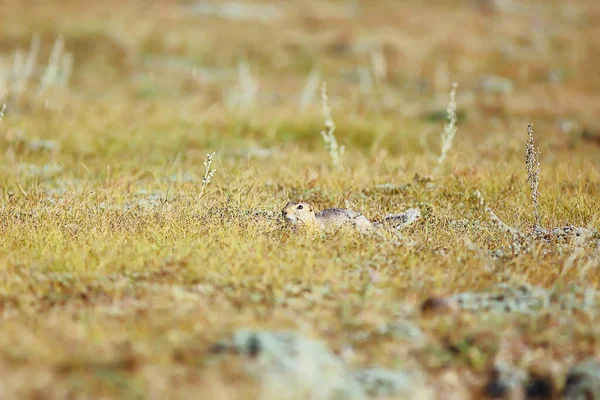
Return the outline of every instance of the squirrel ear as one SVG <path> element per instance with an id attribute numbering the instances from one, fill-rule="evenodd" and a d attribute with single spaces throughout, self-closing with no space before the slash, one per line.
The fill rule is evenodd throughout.
<path id="1" fill-rule="evenodd" d="M 309 206 L 309 212 L 312 212 L 313 211 L 312 206 Z"/>

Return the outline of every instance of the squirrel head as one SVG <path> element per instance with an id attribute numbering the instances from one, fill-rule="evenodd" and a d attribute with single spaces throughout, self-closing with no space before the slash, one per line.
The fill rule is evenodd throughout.
<path id="1" fill-rule="evenodd" d="M 282 215 L 285 220 L 290 223 L 295 224 L 314 224 L 316 221 L 315 213 L 312 206 L 305 202 L 297 202 L 290 201 L 286 205 L 282 211 Z"/>

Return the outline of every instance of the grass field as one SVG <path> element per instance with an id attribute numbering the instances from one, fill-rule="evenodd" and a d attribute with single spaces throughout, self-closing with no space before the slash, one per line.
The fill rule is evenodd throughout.
<path id="1" fill-rule="evenodd" d="M 592 356 L 600 357 L 600 212 L 600 8 L 596 0 L 468 1 L 179 1 L 3 0 L 0 4 L 0 105 L 7 104 L 0 126 L 0 398 L 79 399 L 90 398 L 167 399 L 561 398 L 569 369 Z M 350 206 L 373 220 L 417 206 L 423 217 L 397 234 L 366 235 L 350 230 L 319 232 L 288 226 L 280 211 L 289 200 L 306 200 L 319 209 Z M 345 369 L 385 368 L 406 378 L 397 390 L 359 389 L 328 395 L 341 359 Z M 321 354 L 292 352 L 283 373 L 275 366 L 282 355 L 270 350 L 268 333 L 282 330 L 320 341 L 331 350 L 332 370 L 319 365 Z M 539 225 L 548 231 L 532 234 L 536 221 L 526 165 L 527 126 L 532 123 L 539 164 Z M 345 147 L 337 164 L 320 133 L 325 128 L 320 89 L 325 81 L 338 145 Z M 449 92 L 456 81 L 457 131 L 441 161 Z M 239 329 L 260 329 L 265 339 L 247 351 L 225 343 Z M 600 398 L 599 372 L 586 383 L 591 398 Z M 206 183 L 205 158 L 214 152 L 213 175 Z M 493 213 L 513 230 L 498 225 Z M 226 347 L 239 354 L 221 354 Z"/>

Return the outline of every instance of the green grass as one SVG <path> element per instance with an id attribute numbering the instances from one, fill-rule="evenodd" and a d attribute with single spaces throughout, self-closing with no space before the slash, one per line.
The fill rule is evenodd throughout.
<path id="1" fill-rule="evenodd" d="M 559 275 L 574 245 L 535 243 L 531 253 L 494 261 L 481 254 L 509 245 L 512 237 L 494 228 L 472 194 L 478 189 L 502 221 L 526 231 L 534 224 L 524 159 L 528 123 L 534 123 L 534 137 L 541 150 L 540 215 L 546 229 L 570 224 L 598 230 L 599 146 L 580 137 L 581 130 L 566 135 L 557 131 L 557 118 L 572 118 L 593 130 L 599 104 L 595 98 L 600 76 L 589 68 L 600 60 L 594 27 L 600 18 L 593 1 L 581 1 L 573 8 L 585 13 L 587 21 L 557 13 L 559 4 L 532 2 L 544 25 L 563 28 L 532 43 L 529 18 L 502 12 L 487 16 L 466 3 L 454 7 L 442 1 L 424 5 L 380 1 L 380 8 L 364 5 L 364 14 L 356 18 L 342 17 L 343 2 L 312 2 L 323 11 L 312 17 L 300 2 L 275 3 L 286 15 L 270 22 L 184 15 L 178 2 L 140 8 L 135 4 L 49 1 L 32 12 L 15 0 L 0 4 L 0 54 L 10 57 L 16 48 L 27 48 L 31 34 L 42 32 L 41 63 L 46 61 L 55 35 L 62 34 L 75 62 L 70 85 L 36 99 L 34 86 L 17 101 L 7 97 L 8 110 L 0 128 L 0 387 L 6 398 L 87 396 L 109 398 L 251 398 L 245 378 L 206 357 L 205 349 L 235 328 L 246 326 L 299 329 L 307 325 L 337 352 L 346 344 L 354 345 L 357 363 L 396 366 L 414 358 L 435 377 L 444 371 L 471 372 L 484 383 L 501 341 L 514 340 L 567 368 L 572 359 L 598 352 L 597 316 L 576 316 L 571 330 L 554 314 L 529 318 L 480 314 L 427 317 L 418 314 L 419 304 L 429 296 L 486 290 L 500 281 L 523 281 L 548 288 L 575 285 L 599 289 L 600 271 L 596 263 L 583 278 L 578 274 L 594 248 L 585 248 L 565 277 Z M 389 236 L 368 238 L 354 232 L 314 233 L 291 229 L 278 217 L 287 200 L 309 200 L 317 209 L 346 206 L 346 200 L 372 220 L 418 205 L 424 218 L 402 232 L 404 241 Z M 317 93 L 314 105 L 302 113 L 295 102 L 312 67 L 320 69 L 327 81 L 338 142 L 346 146 L 344 169 L 333 168 L 319 132 L 323 128 Z M 359 83 L 344 76 L 344 69 L 369 65 L 369 53 L 336 53 L 331 46 L 351 46 L 370 40 L 382 41 L 389 69 L 390 82 L 376 82 L 374 94 L 362 94 Z M 223 92 L 235 84 L 237 61 L 245 55 L 260 83 L 259 97 L 250 110 L 229 110 L 223 104 Z M 434 177 L 450 80 L 458 81 L 458 135 L 439 174 Z M 419 349 L 391 337 L 375 335 L 379 323 L 400 318 L 411 320 L 427 333 L 426 346 Z M 208 68 L 231 69 L 232 75 L 221 80 L 195 80 L 185 68 L 149 65 L 147 55 L 183 60 Z M 487 96 L 476 87 L 481 77 L 496 74 L 513 79 L 516 89 L 506 98 Z M 216 175 L 199 198 L 205 155 L 216 151 Z M 564 67 L 565 79 L 555 84 L 543 79 L 551 65 Z M 450 229 L 452 220 L 480 220 L 480 226 Z M 498 62 L 498 51 L 522 53 L 509 63 Z M 451 79 L 446 83 L 434 69 L 447 62 Z M 418 42 L 427 24 L 436 24 L 436 35 Z M 581 37 L 578 46 L 554 47 L 554 40 L 568 42 Z M 39 148 L 36 139 L 50 140 L 57 148 Z M 355 341 L 352 332 L 366 332 L 368 341 Z M 461 379 L 460 384 L 475 392 L 480 386 Z M 383 183 L 403 187 L 389 191 L 376 188 Z M 378 95 L 394 100 L 386 106 Z M 481 33 L 491 27 L 502 33 Z"/>

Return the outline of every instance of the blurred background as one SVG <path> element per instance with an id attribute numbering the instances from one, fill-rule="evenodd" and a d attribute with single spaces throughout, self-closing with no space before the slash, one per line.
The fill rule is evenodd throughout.
<path id="1" fill-rule="evenodd" d="M 594 0 L 553 1 L 475 0 L 447 1 L 442 0 L 404 1 L 380 0 L 297 1 L 205 0 L 167 1 L 3 0 L 0 5 L 0 99 L 15 116 L 41 109 L 64 112 L 84 107 L 96 113 L 142 116 L 157 112 L 156 107 L 138 114 L 140 105 L 151 105 L 179 113 L 182 121 L 191 123 L 201 115 L 211 115 L 226 126 L 231 115 L 247 115 L 258 124 L 243 134 L 265 143 L 275 143 L 262 122 L 277 115 L 287 121 L 302 117 L 308 127 L 287 129 L 300 144 L 313 136 L 321 123 L 319 87 L 324 79 L 328 82 L 331 105 L 343 123 L 353 124 L 353 129 L 340 135 L 359 148 L 373 146 L 367 128 L 351 121 L 358 116 L 370 115 L 416 122 L 423 136 L 439 132 L 452 81 L 459 82 L 458 98 L 460 123 L 478 127 L 476 134 L 523 130 L 523 120 L 536 119 L 558 147 L 574 147 L 582 142 L 600 144 L 600 132 L 595 121 L 600 112 L 600 4 Z M 390 141 L 389 151 L 399 151 L 400 144 Z M 216 122 L 216 134 L 224 134 Z M 287 140 L 285 133 L 276 140 Z"/>

